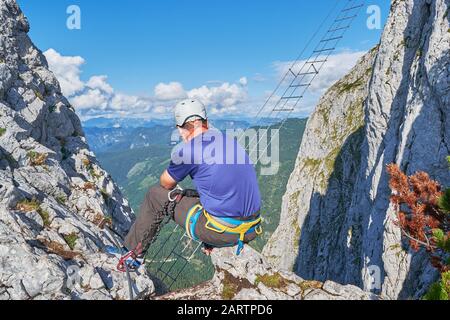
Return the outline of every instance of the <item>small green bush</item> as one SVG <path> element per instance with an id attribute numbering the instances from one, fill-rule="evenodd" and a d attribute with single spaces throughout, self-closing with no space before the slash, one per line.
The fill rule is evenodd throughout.
<path id="1" fill-rule="evenodd" d="M 35 151 L 29 151 L 27 154 L 28 157 L 32 166 L 42 166 L 46 161 L 48 157 L 48 155 L 44 153 L 39 153 Z"/>
<path id="2" fill-rule="evenodd" d="M 43 210 L 40 206 L 39 209 L 37 211 L 41 218 L 42 218 L 44 227 L 49 227 L 51 223 L 49 213 L 45 210 Z"/>
<path id="3" fill-rule="evenodd" d="M 255 285 L 259 285 L 257 284 L 262 283 L 267 287 L 272 288 L 276 288 L 278 289 L 283 288 L 287 286 L 287 280 L 278 273 L 276 273 L 272 275 L 267 274 L 263 275 L 258 275 L 255 282 Z"/>
<path id="4" fill-rule="evenodd" d="M 44 101 L 44 97 L 43 96 L 38 90 L 34 90 L 34 92 L 35 96 L 41 100 L 42 101 Z"/>
<path id="5" fill-rule="evenodd" d="M 77 240 L 78 240 L 78 235 L 75 233 L 70 233 L 72 234 L 64 235 L 64 239 L 72 251 L 75 248 Z"/>
<path id="6" fill-rule="evenodd" d="M 427 293 L 424 297 L 424 300 L 449 300 L 450 296 L 450 271 L 449 271 L 442 274 L 442 279 L 438 282 L 433 284 L 429 289 Z"/>
<path id="7" fill-rule="evenodd" d="M 351 83 L 346 83 L 342 85 L 339 91 L 339 95 L 340 94 L 351 91 L 356 88 L 357 88 L 363 85 L 364 84 L 362 79 L 360 78 Z"/>
<path id="8" fill-rule="evenodd" d="M 57 195 L 59 196 L 55 196 L 57 197 L 55 198 L 58 203 L 62 205 L 65 205 L 67 201 L 67 197 L 64 195 Z"/>
<path id="9" fill-rule="evenodd" d="M 34 211 L 38 213 L 42 219 L 44 227 L 49 227 L 51 223 L 50 218 L 49 212 L 43 209 L 42 210 L 41 204 L 39 201 L 33 198 L 32 200 L 26 199 L 23 200 L 19 202 L 16 206 L 16 210 L 18 210 L 26 213 Z"/>
<path id="10" fill-rule="evenodd" d="M 16 211 L 17 210 L 24 212 L 28 212 L 37 211 L 40 207 L 40 202 L 34 198 L 32 200 L 26 199 L 23 200 L 17 203 L 16 207 Z"/>

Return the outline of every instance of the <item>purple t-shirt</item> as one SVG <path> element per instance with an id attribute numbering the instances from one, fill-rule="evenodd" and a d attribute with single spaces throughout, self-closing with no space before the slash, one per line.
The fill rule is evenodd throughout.
<path id="1" fill-rule="evenodd" d="M 177 146 L 172 153 L 171 162 L 168 168 L 169 175 L 178 182 L 190 176 L 200 196 L 200 201 L 207 212 L 218 217 L 247 217 L 259 212 L 261 205 L 261 199 L 255 170 L 246 151 L 239 144 L 236 138 L 229 137 L 224 133 L 215 129 L 211 129 L 189 141 Z"/>

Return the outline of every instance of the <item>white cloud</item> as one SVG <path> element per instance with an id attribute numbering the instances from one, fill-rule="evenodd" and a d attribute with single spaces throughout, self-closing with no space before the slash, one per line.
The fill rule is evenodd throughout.
<path id="1" fill-rule="evenodd" d="M 112 87 L 107 83 L 107 76 L 103 75 L 99 76 L 92 76 L 86 84 L 86 86 L 92 89 L 99 89 L 111 95 L 114 91 Z"/>
<path id="2" fill-rule="evenodd" d="M 248 94 L 246 89 L 241 85 L 235 84 L 231 84 L 226 82 L 219 86 L 213 87 L 202 86 L 202 87 L 193 89 L 188 92 L 188 97 L 198 99 L 208 106 L 211 114 L 220 113 L 225 113 L 235 111 L 237 110 L 237 105 L 238 105 L 248 100 Z"/>
<path id="3" fill-rule="evenodd" d="M 103 110 L 107 109 L 109 98 L 101 90 L 97 89 L 91 89 L 84 92 L 84 93 L 70 98 L 71 103 L 78 109 L 89 109 L 98 108 Z"/>
<path id="4" fill-rule="evenodd" d="M 81 67 L 85 62 L 84 58 L 63 56 L 53 49 L 49 49 L 44 53 L 48 61 L 50 68 L 54 73 L 61 85 L 62 92 L 76 108 L 82 117 L 88 115 L 106 114 L 110 112 L 117 114 L 129 114 L 146 112 L 150 110 L 153 102 L 148 98 L 136 96 L 115 92 L 114 88 L 108 83 L 108 77 L 105 75 L 95 75 L 89 78 L 88 82 L 84 82 L 80 79 Z"/>
<path id="5" fill-rule="evenodd" d="M 239 83 L 243 86 L 247 86 L 248 82 L 248 81 L 247 77 L 243 77 L 239 79 Z"/>
<path id="6" fill-rule="evenodd" d="M 170 107 L 166 106 L 158 105 L 160 106 L 156 106 L 152 111 L 155 113 L 160 114 L 165 114 L 170 112 Z"/>
<path id="7" fill-rule="evenodd" d="M 83 89 L 85 84 L 80 80 L 80 74 L 81 72 L 80 67 L 86 62 L 83 58 L 79 56 L 63 56 L 53 49 L 48 49 L 44 54 L 48 62 L 50 68 L 58 79 L 60 83 L 63 94 L 67 96 L 70 96 Z"/>
<path id="8" fill-rule="evenodd" d="M 219 81 L 206 82 L 206 85 L 186 90 L 180 82 L 159 83 L 153 90 L 153 96 L 130 95 L 118 92 L 108 83 L 108 77 L 104 75 L 92 75 L 85 83 L 80 79 L 81 69 L 85 61 L 82 57 L 75 56 L 71 57 L 63 56 L 54 50 L 50 49 L 45 52 L 50 67 L 60 82 L 63 92 L 71 102 L 83 118 L 98 116 L 157 117 L 163 117 L 171 114 L 177 100 L 189 97 L 199 99 L 207 106 L 209 113 L 214 115 L 241 114 L 251 115 L 257 111 L 264 103 L 266 96 L 264 92 L 255 97 L 250 97 L 248 91 L 248 77 L 242 77 L 235 83 Z M 344 76 L 365 52 L 356 52 L 346 51 L 331 56 L 326 64 L 312 84 L 309 90 L 310 94 L 305 98 L 302 104 L 298 106 L 298 110 L 307 114 L 314 106 L 318 97 L 336 81 Z M 293 62 L 275 62 L 273 66 L 278 77 L 287 71 Z M 257 82 L 269 81 L 260 74 L 256 74 L 251 80 Z M 280 93 L 276 93 L 273 98 L 279 97 Z M 267 104 L 269 110 L 272 104 Z M 302 65 L 302 61 L 298 65 Z"/>
<path id="9" fill-rule="evenodd" d="M 309 88 L 309 92 L 322 94 L 337 81 L 347 74 L 355 65 L 359 58 L 360 58 L 367 52 L 361 51 L 345 51 L 330 56 L 314 80 Z M 280 80 L 293 64 L 292 60 L 287 62 L 275 62 L 274 66 Z M 306 61 L 305 59 L 295 64 L 293 68 L 294 73 L 298 73 Z M 309 63 L 302 71 L 303 72 L 307 71 L 307 68 L 311 68 Z M 303 82 L 308 81 L 313 76 L 307 76 Z"/>
<path id="10" fill-rule="evenodd" d="M 121 110 L 125 109 L 141 111 L 148 111 L 151 106 L 151 100 L 141 97 L 123 94 L 115 94 L 111 100 L 110 105 L 113 110 Z"/>
<path id="11" fill-rule="evenodd" d="M 159 83 L 154 89 L 154 95 L 156 99 L 166 101 L 170 100 L 174 100 L 186 98 L 187 96 L 185 91 L 181 83 L 177 82 L 171 82 L 167 84 L 163 83 Z"/>

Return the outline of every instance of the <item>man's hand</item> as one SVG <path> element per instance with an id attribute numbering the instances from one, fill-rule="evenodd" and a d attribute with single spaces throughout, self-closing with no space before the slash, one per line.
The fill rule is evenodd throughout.
<path id="1" fill-rule="evenodd" d="M 168 190 L 171 190 L 175 188 L 177 184 L 177 182 L 171 177 L 167 171 L 166 169 L 161 176 L 160 179 L 160 185 L 164 188 Z"/>

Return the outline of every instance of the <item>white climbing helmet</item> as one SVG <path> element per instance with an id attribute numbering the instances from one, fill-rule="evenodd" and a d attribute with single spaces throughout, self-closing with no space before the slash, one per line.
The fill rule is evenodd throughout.
<path id="1" fill-rule="evenodd" d="M 181 127 L 188 121 L 198 120 L 202 119 L 203 120 L 207 120 L 206 108 L 200 101 L 193 99 L 187 99 L 178 103 L 175 107 L 175 115 L 176 125 Z"/>

